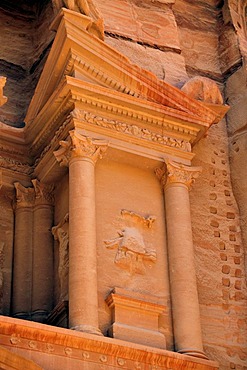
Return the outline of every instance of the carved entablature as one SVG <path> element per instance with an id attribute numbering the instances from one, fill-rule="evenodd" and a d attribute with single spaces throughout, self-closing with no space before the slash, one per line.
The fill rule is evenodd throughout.
<path id="1" fill-rule="evenodd" d="M 191 167 L 183 165 L 182 164 L 171 161 L 166 161 L 163 167 L 159 168 L 156 169 L 155 172 L 165 190 L 168 186 L 172 186 L 177 184 L 181 184 L 185 186 L 189 189 L 199 175 L 201 173 L 202 169 L 201 167 Z"/>
<path id="2" fill-rule="evenodd" d="M 53 153 L 61 166 L 68 166 L 71 159 L 76 158 L 82 158 L 90 160 L 95 164 L 98 159 L 101 158 L 107 149 L 108 143 L 102 140 L 95 140 L 89 137 L 84 136 L 80 134 L 75 130 L 69 132 L 70 135 L 67 141 L 60 141 L 61 148 Z"/>
<path id="3" fill-rule="evenodd" d="M 119 267 L 130 272 L 130 274 L 145 274 L 146 270 L 146 263 L 154 263 L 157 258 L 156 250 L 148 248 L 144 240 L 143 232 L 143 228 L 151 228 L 156 218 L 154 216 L 144 217 L 132 211 L 122 210 L 121 213 L 124 227 L 119 232 L 118 230 L 119 237 L 113 239 L 105 240 L 104 242 L 107 249 L 116 249 L 117 251 L 114 262 Z"/>
<path id="4" fill-rule="evenodd" d="M 51 207 L 54 203 L 54 186 L 52 185 L 47 185 L 40 182 L 36 179 L 35 178 L 32 182 L 34 187 L 35 193 L 35 203 L 36 205 L 40 204 L 45 205 L 51 205 Z"/>
<path id="5" fill-rule="evenodd" d="M 35 192 L 33 188 L 29 187 L 25 187 L 18 182 L 14 183 L 14 184 L 16 191 L 16 208 L 29 208 L 34 206 L 35 200 Z"/>
<path id="6" fill-rule="evenodd" d="M 54 21 L 53 27 L 57 32 L 56 39 L 52 46 L 49 57 L 43 70 L 25 119 L 25 136 L 35 162 L 34 175 L 46 182 L 54 181 L 53 176 L 62 173 L 62 169 L 52 170 L 55 163 L 53 152 L 57 146 L 59 140 L 65 140 L 70 129 L 91 138 L 103 138 L 109 141 L 111 148 L 132 153 L 159 161 L 166 157 L 189 164 L 194 156 L 191 147 L 203 137 L 212 124 L 220 121 L 229 107 L 213 104 L 208 106 L 204 103 L 196 100 L 178 89 L 157 78 L 154 74 L 130 62 L 130 60 L 113 48 L 109 46 L 97 37 L 93 37 L 87 30 L 91 17 L 96 20 L 97 14 L 93 10 L 93 4 L 92 0 L 85 1 L 81 7 L 74 0 L 65 2 L 69 9 L 63 8 Z M 62 165 L 68 165 L 68 160 L 78 152 L 75 144 L 77 133 L 73 140 L 70 134 L 68 141 L 61 141 L 62 148 L 54 154 Z M 83 152 L 88 143 L 91 139 L 85 139 Z M 62 135 L 60 130 L 63 126 Z M 86 15 L 88 11 L 90 16 Z"/>
<path id="7" fill-rule="evenodd" d="M 4 168 L 8 170 L 14 171 L 23 174 L 30 175 L 32 172 L 32 167 L 31 167 L 27 164 L 24 163 L 19 160 L 17 160 L 0 156 L 0 168 Z"/>
<path id="8" fill-rule="evenodd" d="M 165 125 L 167 124 L 156 121 L 155 120 L 151 121 L 149 116 L 149 122 L 145 121 L 145 117 L 140 113 L 138 117 L 139 122 L 142 121 L 146 125 L 142 128 L 140 125 L 127 123 L 119 120 L 110 119 L 88 112 L 82 111 L 78 109 L 74 109 L 71 115 L 74 118 L 85 124 L 93 125 L 101 128 L 110 130 L 119 134 L 120 133 L 147 141 L 159 144 L 187 152 L 191 152 L 191 145 L 189 140 L 185 140 L 169 136 L 163 134 Z M 190 134 L 196 136 L 196 132 L 191 131 Z M 149 127 L 147 127 L 147 123 L 149 123 Z M 173 131 L 176 131 L 175 127 Z"/>

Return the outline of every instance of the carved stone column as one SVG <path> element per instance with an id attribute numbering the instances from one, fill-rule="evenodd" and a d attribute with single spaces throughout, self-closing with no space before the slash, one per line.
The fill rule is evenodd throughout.
<path id="1" fill-rule="evenodd" d="M 100 140 L 95 140 L 81 135 L 74 131 L 70 131 L 70 136 L 68 140 L 60 142 L 61 148 L 54 153 L 57 159 L 62 165 L 69 166 L 69 233 L 70 237 L 69 248 L 69 324 L 72 329 L 83 331 L 100 335 L 101 333 L 98 327 L 98 308 L 97 285 L 97 267 L 96 244 L 96 222 L 95 199 L 95 163 L 107 149 L 107 144 Z"/>
<path id="2" fill-rule="evenodd" d="M 52 308 L 53 302 L 53 236 L 51 231 L 53 224 L 53 187 L 44 185 L 37 180 L 32 180 L 35 191 L 35 200 L 33 228 L 33 273 L 32 296 L 32 321 L 44 322 L 46 319 Z"/>
<path id="3" fill-rule="evenodd" d="M 13 288 L 12 311 L 13 316 L 26 319 L 29 318 L 31 310 L 32 277 L 32 239 L 33 217 L 33 209 L 35 197 L 34 190 L 33 188 L 26 188 L 17 182 L 15 183 L 16 195 L 15 224 L 14 254 L 13 275 Z"/>
<path id="4" fill-rule="evenodd" d="M 194 263 L 194 255 L 192 235 L 189 194 L 189 187 L 201 171 L 201 168 L 197 168 L 185 166 L 172 162 L 167 162 L 163 168 L 155 170 L 157 175 L 161 181 L 164 188 L 167 231 L 170 283 L 171 291 L 173 322 L 175 342 L 175 348 L 180 353 L 186 354 L 197 357 L 206 358 L 203 352 L 199 307 L 196 277 Z"/>

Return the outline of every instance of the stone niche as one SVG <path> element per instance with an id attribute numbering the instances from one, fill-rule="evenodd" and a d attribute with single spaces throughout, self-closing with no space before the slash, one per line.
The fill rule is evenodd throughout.
<path id="1" fill-rule="evenodd" d="M 132 341 L 136 343 L 147 344 L 144 337 L 153 336 L 152 344 L 159 348 L 172 348 L 172 339 L 171 316 L 169 301 L 169 283 L 166 241 L 165 220 L 162 189 L 159 181 L 153 172 L 159 162 L 149 159 L 143 159 L 140 164 L 139 156 L 129 153 L 123 152 L 109 148 L 102 160 L 98 161 L 95 168 L 96 176 L 95 188 L 97 217 L 96 216 L 98 285 L 99 315 L 99 325 L 103 333 L 107 336 L 111 336 L 124 340 L 131 341 L 124 329 L 127 324 L 132 333 Z M 66 257 L 69 247 L 66 242 L 67 238 L 66 233 L 69 222 L 68 217 L 64 216 L 68 211 L 68 193 L 69 187 L 68 178 L 66 175 L 56 186 L 55 225 L 53 229 L 55 250 L 55 309 L 47 320 L 51 324 L 64 327 L 66 320 L 66 304 L 68 288 L 68 275 Z M 104 302 L 106 297 L 113 297 L 112 292 L 113 287 L 119 287 L 115 290 L 125 301 L 123 312 L 121 306 L 113 300 L 112 304 Z M 132 322 L 126 323 L 124 317 L 132 316 Z M 120 321 L 112 321 L 117 314 Z M 62 249 L 65 244 L 66 248 Z"/>
<path id="2" fill-rule="evenodd" d="M 100 326 L 105 334 L 118 338 L 135 342 L 145 344 L 144 336 L 148 333 L 154 337 L 154 345 L 161 348 L 165 348 L 166 342 L 164 335 L 158 332 L 164 330 L 170 339 L 172 335 L 170 323 L 170 310 L 164 308 L 169 300 L 169 286 L 164 209 L 163 204 L 163 196 L 159 181 L 154 174 L 155 161 L 144 159 L 140 165 L 139 159 L 136 155 L 119 153 L 110 150 L 101 161 L 97 163 L 96 172 L 96 189 L 98 269 L 99 311 Z M 110 293 L 113 287 L 118 287 L 115 291 L 116 295 Z M 158 322 L 163 322 L 164 327 L 159 327 Z M 103 298 L 109 296 L 106 305 Z M 122 299 L 121 304 L 117 299 L 118 295 Z M 132 333 L 131 337 L 127 333 L 129 328 Z M 153 302 L 154 296 L 156 297 L 156 307 Z M 160 313 L 162 320 L 157 320 Z M 172 343 L 168 340 L 170 348 Z M 138 300 L 138 294 L 142 297 Z"/>

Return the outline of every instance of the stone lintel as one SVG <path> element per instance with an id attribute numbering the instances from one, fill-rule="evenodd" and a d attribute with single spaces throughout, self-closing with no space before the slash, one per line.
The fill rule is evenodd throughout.
<path id="1" fill-rule="evenodd" d="M 195 370 L 219 370 L 217 362 L 195 358 L 164 350 L 113 339 L 114 338 L 99 337 L 85 333 L 73 331 L 65 329 L 8 317 L 0 316 L 0 334 L 1 346 L 19 354 L 25 357 L 28 350 L 28 359 L 35 361 L 39 357 L 39 365 L 50 370 L 60 370 L 61 367 L 59 363 L 59 359 L 63 358 L 63 369 L 69 355 L 71 364 L 74 360 L 78 367 L 78 361 L 81 361 L 82 367 L 86 363 L 89 369 L 95 369 L 95 365 L 100 367 L 104 363 L 105 369 L 109 364 L 109 369 L 120 364 L 124 364 L 125 368 L 134 369 L 137 363 L 143 366 L 153 366 L 160 370 L 164 369 L 189 370 L 193 368 Z M 51 366 L 47 368 L 47 356 L 51 355 Z"/>

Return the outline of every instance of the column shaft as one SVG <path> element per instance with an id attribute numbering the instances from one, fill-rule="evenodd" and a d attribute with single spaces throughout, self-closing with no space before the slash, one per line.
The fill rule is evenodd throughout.
<path id="1" fill-rule="evenodd" d="M 95 140 L 81 135 L 75 130 L 70 132 L 70 136 L 67 141 L 60 142 L 61 147 L 58 151 L 54 153 L 61 165 L 69 166 L 69 324 L 72 329 L 83 331 L 95 334 L 102 335 L 99 329 L 98 314 L 97 271 L 96 230 L 95 189 L 95 164 L 97 160 L 107 148 L 107 144 L 100 140 Z"/>
<path id="2" fill-rule="evenodd" d="M 14 247 L 13 270 L 13 287 L 12 310 L 13 316 L 25 319 L 30 318 L 31 308 L 32 278 L 32 240 L 33 218 L 34 192 L 33 188 L 25 188 L 19 183 L 15 183 L 16 193 L 16 201 L 17 199 L 15 214 L 15 230 Z"/>
<path id="3" fill-rule="evenodd" d="M 31 310 L 31 302 L 32 280 L 32 235 L 33 219 L 32 208 L 20 208 L 16 210 L 15 217 L 15 230 L 14 253 L 13 278 L 13 289 L 12 310 L 13 316 L 25 319 L 29 317 Z"/>
<path id="4" fill-rule="evenodd" d="M 53 238 L 51 233 L 51 229 L 53 224 L 53 213 L 51 207 L 48 205 L 40 205 L 35 207 L 34 212 L 34 223 L 33 228 L 34 232 L 33 249 L 33 275 L 32 298 L 32 321 L 44 322 L 46 319 L 52 308 L 53 302 L 52 298 L 53 296 Z"/>
<path id="5" fill-rule="evenodd" d="M 70 161 L 69 172 L 69 185 L 70 189 L 69 194 L 69 212 L 70 216 L 69 229 L 70 240 L 69 255 L 69 318 L 70 326 L 82 330 L 90 331 L 90 327 L 94 328 L 98 328 L 98 309 L 97 286 L 97 265 L 96 242 L 95 196 L 94 164 L 90 159 L 84 158 L 76 158 Z"/>
<path id="6" fill-rule="evenodd" d="M 172 310 L 174 334 L 175 346 L 176 351 L 197 357 L 206 358 L 203 349 L 199 306 L 196 277 L 194 262 L 194 252 L 191 221 L 189 194 L 189 187 L 201 170 L 200 168 L 187 167 L 173 162 L 168 161 L 163 169 L 158 169 L 156 173 L 161 180 L 164 187 L 166 219 L 168 246 L 169 271 L 171 294 Z"/>
<path id="7" fill-rule="evenodd" d="M 187 353 L 197 351 L 203 352 L 199 307 L 194 261 L 194 256 L 192 235 L 191 224 L 190 207 L 188 189 L 184 185 L 179 186 L 174 185 L 166 188 L 165 195 L 168 246 L 169 268 L 172 303 L 173 321 L 176 350 L 183 353 Z"/>

